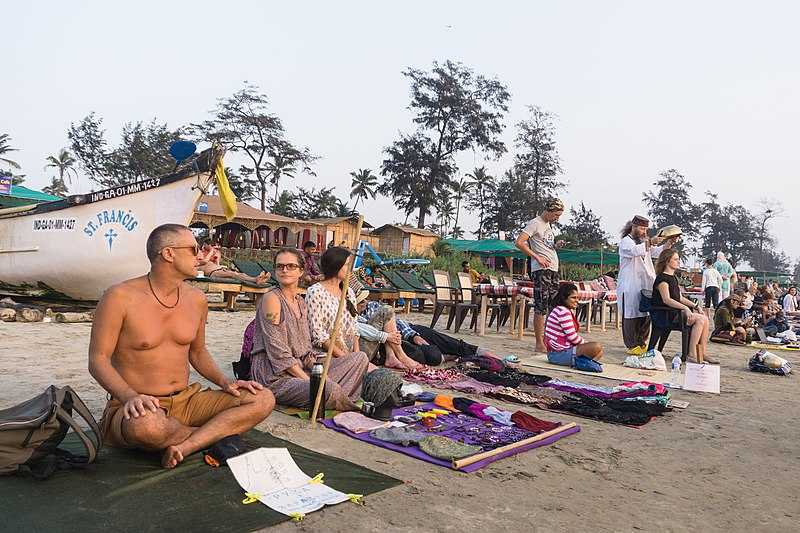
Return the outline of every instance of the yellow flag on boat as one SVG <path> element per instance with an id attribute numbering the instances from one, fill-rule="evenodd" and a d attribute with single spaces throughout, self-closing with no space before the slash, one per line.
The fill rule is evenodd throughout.
<path id="1" fill-rule="evenodd" d="M 227 221 L 230 221 L 236 217 L 237 211 L 237 200 L 230 187 L 224 168 L 222 158 L 220 158 L 217 164 L 215 173 L 216 183 L 224 213 Z"/>

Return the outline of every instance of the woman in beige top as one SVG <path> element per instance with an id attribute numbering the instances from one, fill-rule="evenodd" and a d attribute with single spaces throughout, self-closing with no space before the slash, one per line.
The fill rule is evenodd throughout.
<path id="1" fill-rule="evenodd" d="M 308 288 L 306 296 L 306 303 L 312 343 L 316 347 L 322 350 L 327 350 L 331 342 L 330 335 L 336 316 L 341 295 L 342 287 L 346 287 L 348 291 L 346 303 L 347 307 L 342 314 L 342 320 L 338 338 L 334 341 L 333 352 L 333 357 L 341 357 L 353 352 L 360 352 L 358 335 L 355 316 L 355 296 L 353 292 L 348 286 L 346 279 L 347 273 L 347 262 L 351 257 L 351 253 L 345 248 L 335 247 L 327 249 L 320 259 L 320 269 L 325 279 Z"/>

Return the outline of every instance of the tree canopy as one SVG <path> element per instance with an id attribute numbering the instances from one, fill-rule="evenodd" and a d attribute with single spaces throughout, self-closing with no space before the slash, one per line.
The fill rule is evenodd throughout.
<path id="1" fill-rule="evenodd" d="M 231 152 L 242 154 L 247 162 L 238 168 L 244 180 L 249 180 L 249 186 L 256 188 L 261 210 L 266 210 L 268 206 L 267 192 L 270 187 L 275 187 L 273 202 L 277 203 L 279 196 L 279 185 L 282 177 L 293 177 L 298 171 L 312 173 L 311 165 L 316 158 L 311 152 L 309 148 L 297 146 L 288 140 L 283 124 L 277 116 L 269 111 L 269 100 L 265 94 L 260 93 L 257 86 L 246 83 L 244 87 L 229 97 L 219 99 L 210 119 L 197 124 L 192 124 L 189 130 L 196 139 L 219 143 Z"/>
<path id="2" fill-rule="evenodd" d="M 408 108 L 415 114 L 416 133 L 403 135 L 383 152 L 387 155 L 382 164 L 381 173 L 385 178 L 378 191 L 395 199 L 406 214 L 418 211 L 417 226 L 424 229 L 426 218 L 435 206 L 438 197 L 449 185 L 458 169 L 455 159 L 457 154 L 466 150 L 480 151 L 491 157 L 498 157 L 507 150 L 500 137 L 504 127 L 502 123 L 510 96 L 505 86 L 499 81 L 476 73 L 462 64 L 448 60 L 443 64 L 434 61 L 431 71 L 410 68 L 402 73 L 411 81 L 411 101 Z"/>
<path id="3" fill-rule="evenodd" d="M 138 122 L 126 122 L 122 128 L 120 143 L 116 148 L 110 149 L 102 125 L 102 119 L 91 113 L 79 122 L 71 124 L 68 131 L 72 152 L 89 179 L 104 188 L 109 188 L 166 174 L 174 169 L 175 162 L 169 153 L 170 145 L 181 138 L 182 129 L 171 130 L 166 123 L 158 123 L 155 119 L 148 123 Z"/>

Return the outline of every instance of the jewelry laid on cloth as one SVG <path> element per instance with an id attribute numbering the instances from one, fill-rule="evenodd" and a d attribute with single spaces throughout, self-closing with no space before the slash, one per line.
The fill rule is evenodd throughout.
<path id="1" fill-rule="evenodd" d="M 152 285 L 149 272 L 147 275 L 148 284 L 152 294 L 159 304 L 168 309 L 172 309 L 176 307 L 179 303 L 180 299 L 180 284 L 178 285 L 177 290 L 177 298 L 175 304 L 170 306 L 161 301 L 161 300 L 157 295 Z"/>

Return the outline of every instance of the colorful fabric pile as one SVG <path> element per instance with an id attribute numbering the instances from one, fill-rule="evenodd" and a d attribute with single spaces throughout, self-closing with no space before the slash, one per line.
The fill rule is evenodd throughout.
<path id="1" fill-rule="evenodd" d="M 470 380 L 484 384 L 490 388 L 479 391 L 484 395 L 503 400 L 558 412 L 565 412 L 605 422 L 633 426 L 645 425 L 655 416 L 660 416 L 668 411 L 669 391 L 663 385 L 646 382 L 628 382 L 612 387 L 585 384 L 550 378 L 542 375 L 529 374 L 508 368 L 495 371 L 487 369 L 487 365 L 477 365 L 469 363 L 461 365 L 455 369 L 424 371 L 406 375 L 406 379 L 418 381 L 438 388 L 453 389 L 453 385 L 462 386 Z M 472 392 L 478 388 L 472 385 Z M 454 389 L 467 391 L 468 387 L 463 389 Z"/>
<path id="2" fill-rule="evenodd" d="M 466 398 L 437 395 L 435 403 L 428 403 L 393 410 L 393 419 L 409 421 L 406 427 L 379 428 L 368 432 L 357 433 L 331 420 L 323 420 L 325 426 L 362 441 L 449 468 L 455 468 L 453 460 L 495 450 L 559 428 L 560 423 L 540 419 L 522 411 L 510 412 Z M 564 430 L 535 442 L 527 443 L 509 450 L 503 449 L 498 454 L 457 469 L 467 472 L 475 471 L 499 459 L 534 448 L 550 444 L 565 436 L 578 432 L 581 428 L 567 426 Z"/>

